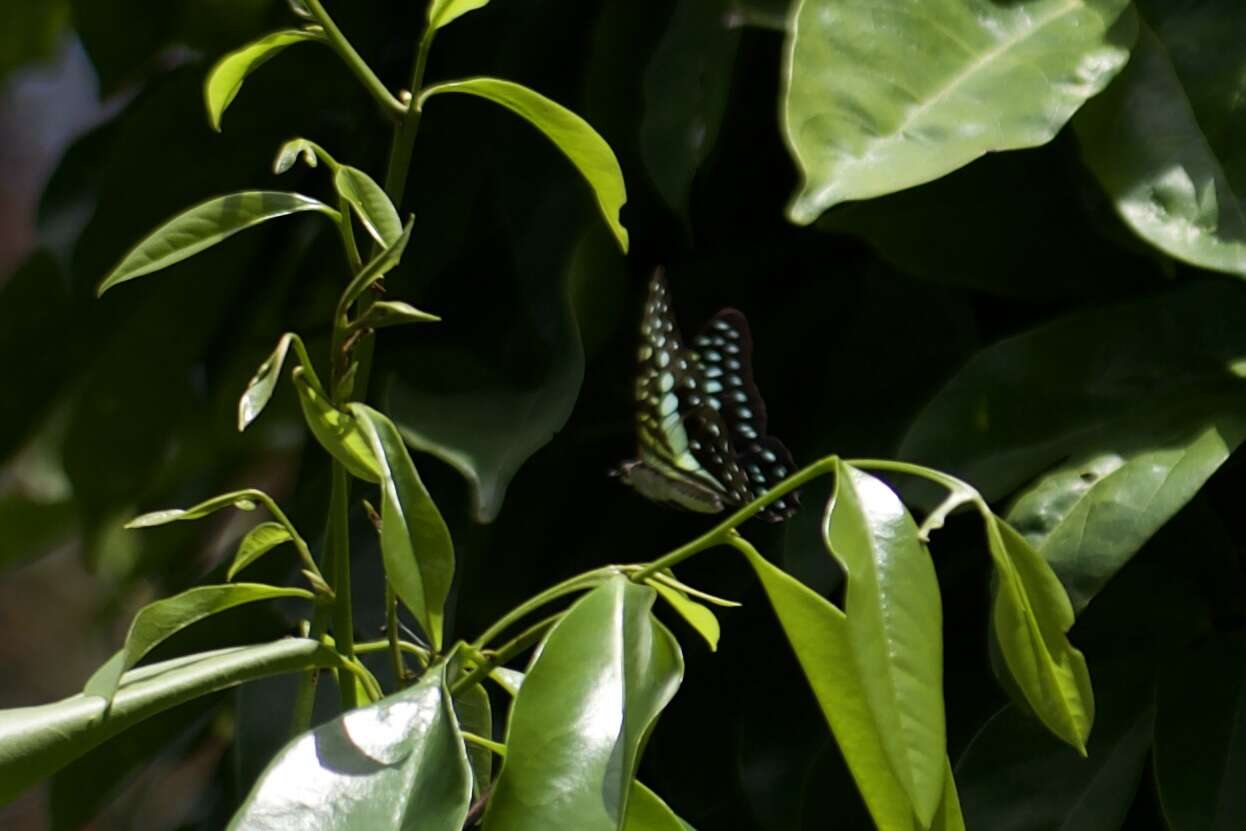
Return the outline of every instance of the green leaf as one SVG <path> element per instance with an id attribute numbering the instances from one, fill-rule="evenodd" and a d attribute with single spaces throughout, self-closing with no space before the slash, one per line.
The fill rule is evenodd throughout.
<path id="1" fill-rule="evenodd" d="M 1082 104 L 1105 87 L 1127 61 L 1137 22 L 1127 0 L 1034 0 L 1025 3 L 889 0 L 864 4 L 833 0 L 800 0 L 787 41 L 782 128 L 804 181 L 789 207 L 791 221 L 807 225 L 833 204 L 877 196 L 931 181 L 989 152 L 1036 146 L 1048 143 Z"/>
<path id="2" fill-rule="evenodd" d="M 1154 713 L 1151 681 L 1135 670 L 1095 665 L 1095 674 L 1102 697 L 1101 716 L 1089 743 L 1087 757 L 1083 759 L 1050 735 L 1021 708 L 1010 704 L 990 718 L 975 735 L 955 767 L 967 824 L 971 829 L 1063 829 L 1067 831 L 1099 831 L 1129 827 L 1126 822 L 1146 765 Z"/>
<path id="3" fill-rule="evenodd" d="M 650 579 L 645 582 L 657 591 L 660 596 L 691 626 L 705 639 L 712 651 L 716 651 L 721 632 L 717 618 L 709 608 L 692 600 L 682 592 L 659 581 Z"/>
<path id="4" fill-rule="evenodd" d="M 869 695 L 857 664 L 846 615 L 816 593 L 771 564 L 750 548 L 744 552 L 763 586 L 874 821 L 881 831 L 916 831 L 920 829 L 964 829 L 955 783 L 946 759 L 941 802 L 929 827 L 922 824 L 916 817 L 905 788 L 896 775 L 884 749 L 884 740 L 872 711 Z"/>
<path id="5" fill-rule="evenodd" d="M 226 575 L 226 580 L 232 580 L 236 574 L 250 565 L 275 547 L 293 539 L 287 528 L 279 523 L 269 521 L 257 525 L 246 534 L 240 543 Z"/>
<path id="6" fill-rule="evenodd" d="M 1009 515 L 1058 571 L 1078 610 L 1136 551 L 1138 547 L 1206 482 L 1241 440 L 1246 418 L 1241 404 L 1246 353 L 1246 328 L 1228 322 L 1246 318 L 1246 295 L 1231 281 L 1217 280 L 1190 285 L 1117 306 L 1084 311 L 991 346 L 974 356 L 918 415 L 901 444 L 900 456 L 965 478 L 992 502 L 1025 485 Z"/>
<path id="7" fill-rule="evenodd" d="M 929 824 L 941 800 L 947 751 L 943 700 L 942 618 L 939 588 L 928 550 L 919 539 L 917 525 L 894 492 L 880 480 L 842 462 L 837 462 L 835 488 L 827 509 L 823 531 L 828 548 L 840 562 L 846 575 L 845 606 L 847 633 L 867 703 L 882 740 L 884 752 L 921 824 Z"/>
<path id="8" fill-rule="evenodd" d="M 1103 94 L 1090 101 L 1073 121 L 1085 161 L 1110 198 L 1119 216 L 1141 237 L 1170 256 L 1201 267 L 1246 276 L 1246 182 L 1240 177 L 1240 146 L 1223 128 L 1224 121 L 1235 118 L 1230 100 L 1239 86 L 1237 62 L 1207 61 L 1207 52 L 1226 48 L 1235 55 L 1239 42 L 1226 38 L 1225 15 L 1236 15 L 1236 8 L 1213 2 L 1200 8 L 1197 13 L 1176 15 L 1170 33 L 1143 25 L 1129 64 Z M 1167 10 L 1159 12 L 1154 21 L 1163 26 Z"/>
<path id="9" fill-rule="evenodd" d="M 1246 640 L 1240 632 L 1222 635 L 1174 657 L 1162 668 L 1159 680 L 1153 757 L 1157 787 L 1168 827 L 1174 831 L 1241 828 L 1246 824 L 1246 804 L 1240 784 L 1246 774 Z"/>
<path id="10" fill-rule="evenodd" d="M 150 651 L 173 634 L 198 621 L 243 604 L 284 597 L 313 599 L 312 593 L 301 589 L 275 587 L 262 584 L 236 584 L 197 587 L 147 605 L 136 614 L 127 633 L 124 647 L 89 678 L 82 693 L 87 696 L 100 696 L 110 703 L 116 694 L 123 673 L 132 668 Z"/>
<path id="11" fill-rule="evenodd" d="M 489 0 L 432 0 L 428 7 L 427 16 L 430 29 L 435 30 L 444 26 L 466 13 L 483 7 L 488 4 Z"/>
<path id="12" fill-rule="evenodd" d="M 1084 656 L 1068 640 L 1066 634 L 1074 620 L 1073 610 L 1067 595 L 1051 568 L 1024 538 L 1007 523 L 987 512 L 984 516 L 988 545 L 998 578 L 992 614 L 995 635 L 1008 669 L 1028 703 L 1041 722 L 1055 735 L 1085 755 L 1086 743 L 1094 718 L 1094 697 Z"/>
<path id="13" fill-rule="evenodd" d="M 370 235 L 385 248 L 393 246 L 403 235 L 403 224 L 393 204 L 382 188 L 370 176 L 360 169 L 346 165 L 339 165 L 334 174 L 334 185 L 339 195 L 349 203 Z"/>
<path id="14" fill-rule="evenodd" d="M 247 44 L 225 55 L 210 69 L 204 84 L 204 97 L 210 123 L 213 129 L 219 132 L 223 114 L 240 90 L 247 76 L 291 45 L 307 42 L 326 42 L 325 36 L 320 31 L 298 30 L 285 30 L 272 33 L 260 39 Z"/>
<path id="15" fill-rule="evenodd" d="M 159 227 L 129 251 L 100 284 L 97 290 L 98 295 L 121 283 L 164 269 L 219 243 L 240 231 L 272 219 L 306 211 L 317 211 L 333 217 L 337 213 L 323 203 L 301 194 L 279 191 L 243 191 L 207 200 L 191 208 Z"/>
<path id="16" fill-rule="evenodd" d="M 1145 431 L 1122 435 L 1116 442 L 1075 457 L 1044 475 L 1020 495 L 1007 514 L 1008 521 L 1033 545 L 1061 578 L 1076 612 L 1080 612 L 1134 554 L 1189 501 L 1246 437 L 1246 414 L 1233 399 L 1226 399 L 1220 412 L 1209 415 L 1183 413 L 1161 420 L 1161 413 Z"/>
<path id="17" fill-rule="evenodd" d="M 420 310 L 402 301 L 377 301 L 369 306 L 366 312 L 351 325 L 357 328 L 376 329 L 421 322 L 439 322 L 442 318 Z"/>
<path id="18" fill-rule="evenodd" d="M 298 336 L 293 333 L 285 333 L 279 340 L 275 348 L 268 358 L 259 366 L 239 401 L 238 410 L 238 428 L 240 432 L 259 416 L 270 400 L 278 380 L 290 345 L 298 340 Z"/>
<path id="19" fill-rule="evenodd" d="M 740 34 L 739 26 L 728 25 L 728 3 L 724 0 L 680 0 L 644 74 L 644 115 L 639 126 L 643 161 L 667 205 L 681 216 L 686 216 L 692 183 L 698 170 L 714 146 L 725 111 Z"/>
<path id="20" fill-rule="evenodd" d="M 314 168 L 318 166 L 318 146 L 303 137 L 289 140 L 282 144 L 273 162 L 273 172 L 278 175 L 288 172 L 300 158 L 308 167 Z"/>
<path id="21" fill-rule="evenodd" d="M 353 831 L 357 829 L 419 829 L 423 831 L 461 831 L 469 808 L 472 780 L 462 739 L 445 684 L 445 665 L 441 664 L 426 672 L 419 684 L 367 706 L 346 713 L 294 739 L 271 762 L 228 826 L 231 831 L 256 831 L 281 828 L 315 828 L 324 831 Z"/>
<path id="22" fill-rule="evenodd" d="M 570 828 L 580 831 L 618 831 L 626 812 L 628 798 L 642 746 L 658 715 L 676 691 L 683 674 L 683 661 L 677 641 L 649 614 L 656 592 L 617 576 L 580 598 L 550 631 L 530 667 L 511 709 L 506 743 L 507 753 L 485 816 L 485 831 L 529 831 Z"/>
<path id="23" fill-rule="evenodd" d="M 453 706 L 462 730 L 490 740 L 493 736 L 493 718 L 489 695 L 482 685 L 476 684 L 454 696 Z M 490 749 L 471 743 L 466 746 L 466 752 L 472 775 L 472 794 L 474 799 L 479 799 L 486 791 L 492 782 L 492 770 L 493 754 Z"/>
<path id="24" fill-rule="evenodd" d="M 409 219 L 396 240 L 388 248 L 384 248 L 358 272 L 344 290 L 340 302 L 343 310 L 356 300 L 373 284 L 398 264 L 402 257 L 409 242 L 413 226 L 413 219 Z"/>
<path id="25" fill-rule="evenodd" d="M 661 798 L 649 788 L 638 781 L 633 781 L 628 802 L 626 819 L 622 826 L 622 831 L 696 831 L 690 825 L 677 816 Z"/>
<path id="26" fill-rule="evenodd" d="M 307 423 L 313 435 L 326 451 L 345 466 L 352 475 L 365 481 L 376 483 L 380 481 L 380 468 L 367 440 L 353 416 L 334 407 L 325 397 L 306 377 L 302 367 L 296 367 L 292 373 L 292 379 Z"/>
<path id="27" fill-rule="evenodd" d="M 52 704 L 0 710 L 0 805 L 9 802 L 25 789 L 138 722 L 196 698 L 261 677 L 337 665 L 340 660 L 332 650 L 310 639 L 287 638 L 268 644 L 226 649 L 179 658 L 139 668 L 123 675 L 111 706 L 94 696 L 79 694 Z"/>
<path id="28" fill-rule="evenodd" d="M 387 579 L 402 602 L 413 614 L 436 651 L 441 651 L 444 608 L 454 576 L 454 549 L 448 528 L 421 480 L 397 428 L 386 416 L 364 404 L 348 405 L 378 464 L 382 494 L 381 517 L 381 548 Z"/>
<path id="29" fill-rule="evenodd" d="M 231 492 L 217 496 L 186 509 L 169 509 L 143 514 L 129 521 L 124 527 L 131 529 L 137 529 L 157 526 L 175 521 L 200 519 L 224 508 L 230 507 L 252 512 L 256 507 L 253 497 L 254 492 L 249 490 Z"/>
<path id="30" fill-rule="evenodd" d="M 626 200 L 626 191 L 622 171 L 610 146 L 578 115 L 524 86 L 496 78 L 479 77 L 433 85 L 420 93 L 419 106 L 423 107 L 430 96 L 445 93 L 465 93 L 485 98 L 510 110 L 526 120 L 543 133 L 566 155 L 592 188 L 602 213 L 622 250 L 628 250 L 628 232 L 621 223 L 620 212 Z"/>

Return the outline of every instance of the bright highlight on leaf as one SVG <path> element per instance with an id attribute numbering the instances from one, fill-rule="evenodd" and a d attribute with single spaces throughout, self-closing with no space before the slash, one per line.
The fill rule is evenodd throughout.
<path id="1" fill-rule="evenodd" d="M 430 97 L 444 93 L 464 93 L 488 99 L 516 113 L 545 134 L 567 157 L 591 186 L 603 216 L 624 252 L 628 250 L 628 233 L 621 221 L 620 212 L 626 200 L 626 190 L 621 169 L 611 147 L 583 118 L 523 85 L 495 78 L 479 77 L 438 84 L 427 88 L 420 96 L 418 105 L 423 108 Z"/>
<path id="2" fill-rule="evenodd" d="M 193 207 L 162 225 L 131 249 L 100 284 L 97 291 L 98 296 L 120 283 L 167 268 L 219 243 L 242 230 L 272 219 L 301 212 L 317 211 L 336 218 L 337 212 L 317 200 L 300 194 L 280 191 L 243 191 L 211 199 Z"/>
<path id="3" fill-rule="evenodd" d="M 378 466 L 382 493 L 381 514 L 381 546 L 387 579 L 400 599 L 417 619 L 435 650 L 441 651 L 444 607 L 454 575 L 454 549 L 448 528 L 421 480 L 396 426 L 384 415 L 363 404 L 350 404 L 350 410 L 367 441 Z"/>
<path id="4" fill-rule="evenodd" d="M 691 599 L 683 593 L 657 580 L 647 580 L 646 583 L 656 590 L 661 597 L 696 631 L 704 638 L 712 651 L 716 651 L 721 632 L 717 619 L 713 612 L 705 606 Z"/>
<path id="5" fill-rule="evenodd" d="M 256 491 L 237 491 L 214 497 L 187 509 L 167 509 L 143 514 L 131 520 L 124 526 L 128 529 L 136 529 L 160 526 L 174 521 L 199 519 L 224 508 L 232 507 L 240 510 L 249 511 L 255 510 L 256 505 L 252 498 Z"/>
<path id="6" fill-rule="evenodd" d="M 437 316 L 420 310 L 402 301 L 378 301 L 371 304 L 365 313 L 352 324 L 354 328 L 378 329 L 414 323 L 431 322 L 440 322 L 441 318 Z"/>
<path id="7" fill-rule="evenodd" d="M 445 26 L 465 13 L 482 8 L 488 4 L 490 0 L 434 0 L 429 4 L 427 17 L 430 28 L 434 30 Z"/>
<path id="8" fill-rule="evenodd" d="M 334 174 L 334 185 L 337 191 L 350 205 L 368 232 L 377 242 L 386 247 L 393 246 L 403 235 L 403 225 L 393 204 L 380 186 L 365 171 L 346 165 L 339 165 Z"/>
<path id="9" fill-rule="evenodd" d="M 291 376 L 308 426 L 316 440 L 355 477 L 374 483 L 380 482 L 380 469 L 365 437 L 353 416 L 336 408 L 308 379 L 302 367 L 296 367 Z"/>
<path id="10" fill-rule="evenodd" d="M 1029 0 L 1025 2 L 988 2 L 984 0 L 800 0 L 787 41 L 782 123 L 784 134 L 804 181 L 788 209 L 792 221 L 807 225 L 834 204 L 882 195 L 933 180 L 989 152 L 1042 145 L 1049 141 L 1085 101 L 1103 89 L 1127 62 L 1137 22 L 1127 0 Z"/>
<path id="11" fill-rule="evenodd" d="M 123 673 L 135 666 L 141 658 L 166 639 L 187 626 L 223 611 L 248 603 L 283 597 L 313 599 L 313 594 L 303 589 L 284 588 L 260 584 L 239 583 L 230 585 L 202 586 L 150 604 L 139 611 L 132 622 L 123 648 L 90 677 L 84 688 L 84 695 L 101 697 L 111 704 Z"/>
<path id="12" fill-rule="evenodd" d="M 212 128 L 219 132 L 223 114 L 240 90 L 247 76 L 291 45 L 306 42 L 325 41 L 324 35 L 316 30 L 286 30 L 270 34 L 225 55 L 210 69 L 204 85 L 205 103 Z"/>

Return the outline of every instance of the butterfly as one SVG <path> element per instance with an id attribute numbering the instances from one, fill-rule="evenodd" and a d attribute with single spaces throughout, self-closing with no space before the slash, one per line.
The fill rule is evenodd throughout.
<path id="1" fill-rule="evenodd" d="M 641 323 L 635 393 L 638 458 L 624 462 L 618 471 L 619 478 L 650 500 L 704 513 L 715 513 L 750 502 L 796 470 L 791 454 L 779 439 L 766 435 L 767 411 L 752 377 L 752 337 L 745 316 L 735 309 L 724 309 L 714 316 L 692 340 L 690 346 L 685 346 L 671 309 L 671 294 L 661 268 L 651 278 Z M 791 492 L 772 503 L 759 516 L 778 523 L 792 516 L 798 507 L 798 493 Z"/>

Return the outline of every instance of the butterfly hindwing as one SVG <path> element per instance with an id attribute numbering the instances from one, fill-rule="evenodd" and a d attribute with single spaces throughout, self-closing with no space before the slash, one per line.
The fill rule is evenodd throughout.
<path id="1" fill-rule="evenodd" d="M 701 389 L 709 404 L 719 411 L 730 430 L 732 441 L 738 445 L 758 440 L 766 435 L 767 417 L 765 405 L 753 379 L 752 358 L 753 347 L 751 333 L 744 315 L 735 309 L 726 309 L 714 316 L 693 339 L 693 347 L 701 365 L 704 379 Z"/>
<path id="2" fill-rule="evenodd" d="M 795 471 L 795 464 L 790 452 L 780 440 L 772 436 L 765 436 L 758 440 L 744 444 L 738 452 L 738 464 L 748 479 L 750 489 L 757 495 L 763 494 Z M 799 507 L 799 494 L 793 490 L 768 506 L 759 516 L 771 522 L 780 522 L 791 517 Z"/>

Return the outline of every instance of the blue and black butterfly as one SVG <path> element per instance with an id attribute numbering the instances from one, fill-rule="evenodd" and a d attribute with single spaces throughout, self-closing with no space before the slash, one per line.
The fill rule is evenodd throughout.
<path id="1" fill-rule="evenodd" d="M 796 470 L 790 453 L 779 439 L 766 435 L 767 411 L 753 380 L 751 332 L 742 313 L 728 308 L 715 315 L 693 339 L 690 347 L 685 346 L 673 316 L 670 291 L 660 269 L 651 280 L 641 325 L 635 393 L 638 458 L 621 465 L 620 478 L 650 500 L 704 513 L 715 513 L 750 502 Z M 799 504 L 795 491 L 771 503 L 759 516 L 775 523 L 793 516 Z"/>

